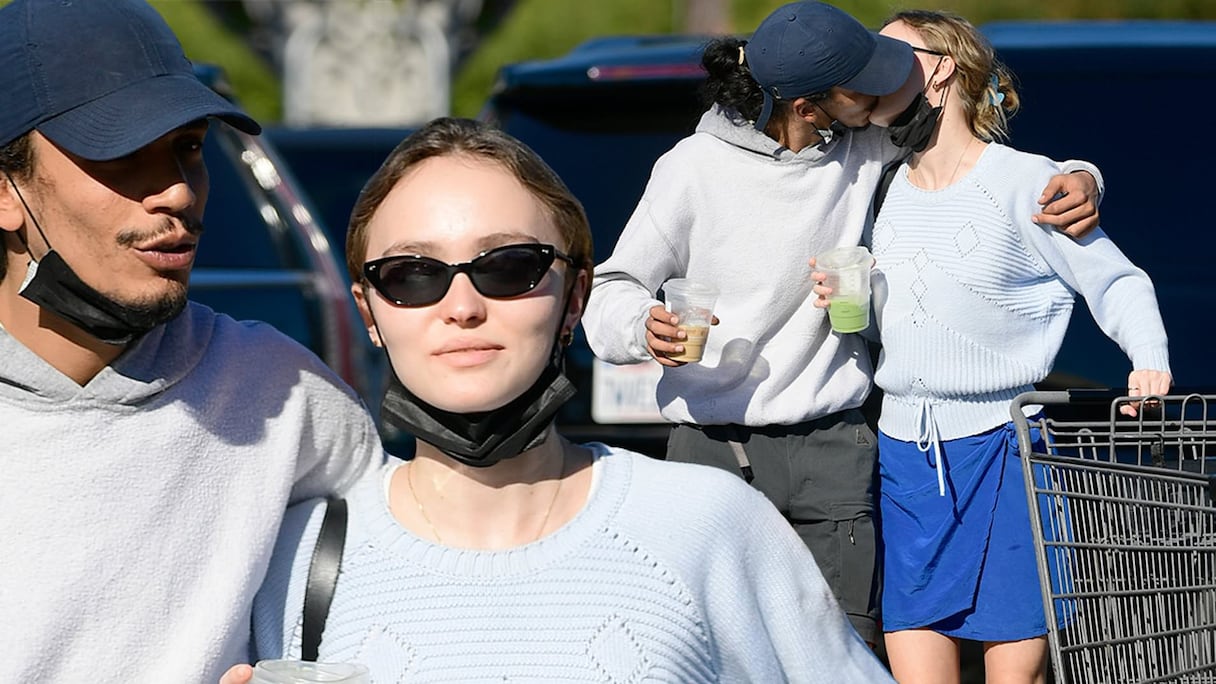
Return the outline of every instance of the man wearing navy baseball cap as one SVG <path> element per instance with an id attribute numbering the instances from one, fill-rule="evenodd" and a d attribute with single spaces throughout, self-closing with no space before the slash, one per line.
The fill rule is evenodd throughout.
<path id="1" fill-rule="evenodd" d="M 103 161 L 125 156 L 180 126 L 215 116 L 244 131 L 256 135 L 261 129 L 253 119 L 198 80 L 175 37 L 154 9 L 143 3 L 63 2 L 13 2 L 0 26 L 0 61 L 8 67 L 0 75 L 0 91 L 10 96 L 0 114 L 0 147 L 34 128 L 65 151 L 88 160 Z"/>
<path id="2" fill-rule="evenodd" d="M 374 425 L 358 398 L 311 353 L 265 324 L 240 323 L 187 300 L 187 284 L 202 229 L 209 182 L 201 148 L 210 125 L 230 125 L 253 135 L 261 131 L 256 121 L 198 81 L 173 32 L 144 0 L 14 0 L 0 12 L 0 243 L 0 410 L 3 416 L 4 493 L 0 497 L 0 536 L 6 547 L 0 568 L 0 609 L 9 637 L 0 670 L 3 682 L 127 680 L 166 682 L 216 681 L 227 666 L 247 659 L 250 607 L 288 502 L 343 490 L 382 454 Z"/>
<path id="3" fill-rule="evenodd" d="M 783 6 L 768 16 L 755 31 L 746 50 L 746 62 L 763 95 L 764 107 L 754 126 L 763 131 L 770 118 L 774 101 L 792 101 L 798 98 L 826 94 L 835 87 L 867 96 L 882 96 L 895 92 L 906 82 L 913 67 L 913 52 L 908 44 L 868 30 L 849 15 L 833 6 L 817 2 L 799 2 Z"/>
<path id="4" fill-rule="evenodd" d="M 880 592 L 874 516 L 877 466 L 876 435 L 860 409 L 872 387 L 870 351 L 861 335 L 833 333 L 822 310 L 811 305 L 810 258 L 836 247 L 857 247 L 872 216 L 872 200 L 885 166 L 907 155 L 886 129 L 868 125 L 879 98 L 907 94 L 905 84 L 925 82 L 911 45 L 873 33 L 842 10 L 819 1 L 789 3 L 773 11 L 747 40 L 724 36 L 709 43 L 702 56 L 709 104 L 694 132 L 657 161 L 640 203 L 623 230 L 609 259 L 598 266 L 582 323 L 592 350 L 604 361 L 621 364 L 655 360 L 665 368 L 656 395 L 663 416 L 673 424 L 666 458 L 715 466 L 745 477 L 785 515 L 813 554 L 844 611 L 864 639 L 877 642 Z M 665 280 L 682 276 L 718 289 L 714 313 L 719 322 L 707 339 L 701 363 L 693 367 L 672 358 L 683 350 L 684 334 L 657 295 Z M 1048 187 L 1068 190 L 1069 197 L 1043 210 L 1059 224 L 1096 226 L 1096 180 L 1084 173 L 1056 176 Z M 917 125 L 917 133 L 932 133 L 932 126 Z"/>

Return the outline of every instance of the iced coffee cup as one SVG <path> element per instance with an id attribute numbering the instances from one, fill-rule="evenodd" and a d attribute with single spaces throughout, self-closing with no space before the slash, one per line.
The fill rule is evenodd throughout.
<path id="1" fill-rule="evenodd" d="M 370 673 L 364 665 L 352 663 L 326 663 L 290 660 L 264 660 L 258 662 L 254 668 L 251 684 L 370 684 Z"/>
<path id="2" fill-rule="evenodd" d="M 667 354 L 669 359 L 684 362 L 697 362 L 701 361 L 713 316 L 713 310 L 718 294 L 716 288 L 686 278 L 668 280 L 663 286 L 665 297 L 665 308 L 679 317 L 677 326 L 687 337 L 671 341 L 683 344 L 684 352 Z"/>
<path id="3" fill-rule="evenodd" d="M 816 270 L 824 273 L 826 278 L 823 284 L 832 289 L 832 294 L 827 297 L 830 304 L 828 311 L 831 328 L 840 333 L 853 333 L 862 331 L 869 326 L 870 312 L 870 272 L 873 260 L 867 248 L 858 246 L 838 248 L 816 256 Z"/>

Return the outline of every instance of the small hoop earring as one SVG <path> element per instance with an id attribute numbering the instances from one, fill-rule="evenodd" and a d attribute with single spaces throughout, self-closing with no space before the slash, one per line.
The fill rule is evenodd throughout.
<path id="1" fill-rule="evenodd" d="M 559 342 L 562 347 L 568 347 L 572 345 L 573 339 L 573 335 L 572 331 L 568 330 L 564 330 L 561 334 L 559 338 Z"/>

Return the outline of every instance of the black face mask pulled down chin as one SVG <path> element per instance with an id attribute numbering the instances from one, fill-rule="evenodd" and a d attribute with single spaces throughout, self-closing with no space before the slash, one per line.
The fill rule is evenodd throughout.
<path id="1" fill-rule="evenodd" d="M 544 443 L 549 425 L 558 409 L 575 394 L 575 389 L 562 372 L 560 345 L 556 345 L 549 364 L 534 384 L 518 397 L 500 408 L 485 412 L 462 414 L 445 411 L 425 402 L 405 388 L 393 373 L 381 409 L 381 419 L 436 447 L 459 462 L 475 467 L 488 467 Z"/>
<path id="2" fill-rule="evenodd" d="M 85 283 L 78 277 L 57 252 L 50 250 L 37 262 L 32 261 L 19 294 L 26 299 L 59 316 L 104 343 L 115 345 L 125 345 L 163 322 L 176 316 L 184 306 L 184 299 L 169 310 L 162 311 L 131 307 L 112 300 Z"/>
<path id="3" fill-rule="evenodd" d="M 932 137 L 943 107 L 932 107 L 923 93 L 918 93 L 911 104 L 888 126 L 888 132 L 893 143 L 897 146 L 910 149 L 917 154 L 926 148 Z"/>

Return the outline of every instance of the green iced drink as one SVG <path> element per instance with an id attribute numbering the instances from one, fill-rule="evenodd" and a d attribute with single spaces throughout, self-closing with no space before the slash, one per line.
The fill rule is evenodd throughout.
<path id="1" fill-rule="evenodd" d="M 869 307 L 868 302 L 863 304 L 843 299 L 832 301 L 828 310 L 830 323 L 833 330 L 842 333 L 851 333 L 860 332 L 869 326 Z"/>

